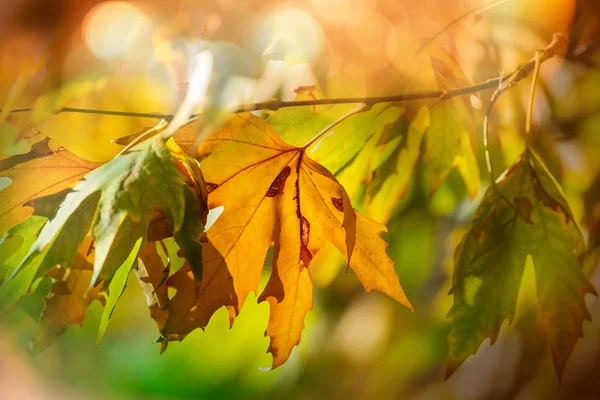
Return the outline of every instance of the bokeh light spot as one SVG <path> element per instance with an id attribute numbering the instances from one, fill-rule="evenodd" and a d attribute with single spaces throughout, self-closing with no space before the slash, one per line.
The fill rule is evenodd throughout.
<path id="1" fill-rule="evenodd" d="M 97 57 L 101 59 L 108 60 L 122 56 L 150 31 L 150 20 L 136 8 L 132 5 L 124 2 L 118 2 L 108 1 L 100 4 L 91 10 L 85 17 L 82 27 L 83 35 L 86 43 L 90 51 Z"/>
<path id="2" fill-rule="evenodd" d="M 324 41 L 324 34 L 317 20 L 308 12 L 294 8 L 281 8 L 264 13 L 256 22 L 258 29 L 254 38 L 254 45 L 262 51 L 268 49 L 277 49 L 277 59 L 281 59 L 291 64 L 313 61 L 323 49 Z"/>

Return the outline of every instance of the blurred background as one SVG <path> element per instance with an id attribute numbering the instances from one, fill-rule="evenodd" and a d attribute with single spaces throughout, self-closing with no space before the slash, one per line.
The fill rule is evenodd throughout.
<path id="1" fill-rule="evenodd" d="M 512 70 L 550 42 L 553 33 L 560 32 L 570 41 L 567 53 L 544 64 L 534 112 L 535 146 L 562 185 L 590 243 L 584 270 L 596 288 L 600 288 L 600 273 L 597 268 L 600 243 L 600 4 L 595 0 L 511 0 L 496 2 L 476 0 L 315 0 L 293 1 L 245 0 L 102 1 L 98 0 L 0 0 L 0 103 L 3 109 L 36 106 L 37 112 L 14 115 L 70 151 L 90 161 L 106 162 L 121 149 L 110 141 L 155 124 L 153 120 L 68 113 L 51 114 L 64 105 L 135 112 L 174 113 L 185 96 L 196 53 L 208 47 L 215 59 L 208 104 L 220 113 L 240 104 L 274 98 L 295 99 L 298 87 L 307 86 L 310 96 L 326 97 L 387 95 L 438 88 L 427 48 L 431 37 L 456 58 L 470 82 L 481 82 Z M 313 262 L 314 310 L 309 313 L 301 343 L 284 366 L 270 372 L 265 333 L 269 307 L 250 296 L 232 330 L 225 311 L 220 309 L 204 332 L 197 330 L 159 356 L 156 329 L 135 276 L 131 275 L 128 289 L 118 304 L 101 346 L 94 347 L 102 306 L 94 301 L 87 311 L 84 326 L 71 329 L 43 353 L 33 356 L 27 352 L 51 282 L 45 282 L 0 322 L 0 399 L 259 399 L 264 398 L 325 399 L 506 399 L 596 398 L 600 390 L 600 300 L 587 296 L 593 321 L 584 323 L 584 339 L 578 343 L 559 386 L 547 347 L 535 323 L 535 294 L 521 293 L 516 321 L 502 327 L 500 338 L 492 347 L 488 341 L 450 378 L 445 381 L 450 283 L 453 253 L 477 204 L 470 199 L 458 172 L 454 171 L 431 199 L 427 189 L 423 157 L 419 158 L 402 197 L 386 199 L 386 213 L 370 210 L 370 186 L 385 169 L 385 160 L 359 175 L 341 171 L 337 176 L 349 189 L 355 207 L 387 225 L 388 254 L 395 261 L 401 283 L 416 310 L 414 314 L 381 293 L 366 294 L 353 272 L 345 273 L 344 263 L 329 251 Z M 500 100 L 492 117 L 493 158 L 498 173 L 514 162 L 525 146 L 523 134 L 529 83 L 527 79 Z M 485 172 L 480 134 L 483 117 L 491 92 L 470 97 L 473 113 L 471 139 L 481 170 Z M 492 2 L 497 6 L 457 19 Z M 0 144 L 11 133 L 1 125 Z M 524 286 L 534 278 L 529 267 Z M 491 178 L 482 172 L 483 189 Z"/>

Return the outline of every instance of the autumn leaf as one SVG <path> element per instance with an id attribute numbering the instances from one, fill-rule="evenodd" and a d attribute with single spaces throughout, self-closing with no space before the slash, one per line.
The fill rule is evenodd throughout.
<path id="1" fill-rule="evenodd" d="M 87 237 L 81 245 L 80 250 L 76 255 L 69 271 L 63 266 L 58 266 L 51 269 L 47 275 L 53 279 L 52 288 L 45 300 L 45 307 L 33 338 L 31 348 L 34 353 L 38 353 L 54 343 L 68 328 L 74 325 L 83 325 L 86 309 L 92 301 L 97 300 L 104 304 L 104 298 L 100 293 L 102 286 L 102 282 L 88 291 L 89 285 L 93 272 L 93 249 L 91 237 Z"/>
<path id="2" fill-rule="evenodd" d="M 476 197 L 480 186 L 478 165 L 470 141 L 469 130 L 473 130 L 473 123 L 467 100 L 460 98 L 442 99 L 430 107 L 430 124 L 427 134 L 426 148 L 424 159 L 429 169 L 430 196 L 434 195 L 446 179 L 452 168 L 456 167 L 463 178 L 468 192 L 472 199 Z M 431 48 L 431 61 L 440 89 L 445 90 L 452 88 L 469 86 L 470 84 L 456 60 L 445 49 L 434 43 Z"/>
<path id="3" fill-rule="evenodd" d="M 227 307 L 232 325 L 249 293 L 258 291 L 260 275 L 268 248 L 274 243 L 275 252 L 271 277 L 259 300 L 269 302 L 271 311 L 267 332 L 271 339 L 269 350 L 273 355 L 273 368 L 286 361 L 294 346 L 299 342 L 305 315 L 312 307 L 312 282 L 310 276 L 310 263 L 324 242 L 330 242 L 344 255 L 366 289 L 382 291 L 412 309 L 401 288 L 392 263 L 385 251 L 387 244 L 378 236 L 386 228 L 354 211 L 345 191 L 332 174 L 307 156 L 307 146 L 296 147 L 285 144 L 265 122 L 251 114 L 239 114 L 233 116 L 218 130 L 204 140 L 198 151 L 201 167 L 205 175 L 209 192 L 209 208 L 224 206 L 224 211 L 207 232 L 208 241 L 204 248 L 203 261 L 203 278 L 197 295 L 193 292 L 189 270 L 182 268 L 168 280 L 168 284 L 177 287 L 177 292 L 170 302 L 168 319 L 162 334 L 169 340 L 180 340 L 197 327 L 204 328 L 215 311 L 223 306 Z"/>
<path id="4" fill-rule="evenodd" d="M 515 315 L 518 294 L 528 254 L 532 257 L 535 268 L 538 305 L 538 320 L 549 342 L 557 375 L 561 377 L 566 363 L 577 341 L 582 335 L 582 322 L 590 316 L 584 301 L 585 293 L 596 293 L 582 272 L 582 262 L 585 251 L 585 241 L 558 184 L 538 157 L 528 149 L 485 195 L 474 216 L 467 232 L 455 253 L 455 268 L 451 293 L 454 297 L 454 304 L 449 313 L 452 323 L 449 337 L 450 347 L 448 374 L 452 373 L 470 355 L 476 352 L 481 342 L 488 336 L 494 344 L 504 319 L 512 322 Z"/>
<path id="5" fill-rule="evenodd" d="M 111 141 L 155 124 L 155 120 L 146 118 L 125 118 L 117 116 L 67 112 L 52 114 L 64 107 L 85 108 L 105 110 L 121 110 L 145 112 L 150 111 L 164 112 L 172 106 L 172 99 L 165 87 L 157 81 L 140 75 L 120 76 L 115 74 L 95 81 L 72 82 L 45 94 L 36 100 L 32 117 L 38 124 L 38 129 L 72 153 L 87 160 L 98 162 L 110 161 L 122 148 Z"/>
<path id="6" fill-rule="evenodd" d="M 402 119 L 393 124 L 382 126 L 372 125 L 368 128 L 363 127 L 350 135 L 361 137 L 363 132 L 371 132 L 369 136 L 360 141 L 359 150 L 355 156 L 350 161 L 349 159 L 336 174 L 340 182 L 342 182 L 351 199 L 356 199 L 357 195 L 361 192 L 361 187 L 369 185 L 372 175 L 378 171 L 385 162 L 393 156 L 395 151 L 400 144 L 402 139 L 399 128 L 404 121 Z M 403 113 L 403 109 L 396 109 L 398 113 L 395 117 L 400 117 Z M 355 177 L 364 177 L 362 180 Z M 338 143 L 338 148 L 342 145 Z"/>
<path id="7" fill-rule="evenodd" d="M 34 242 L 37 235 L 47 221 L 47 218 L 38 216 L 31 216 L 23 222 L 12 228 L 0 238 L 0 282 L 10 275 L 23 259 Z"/>
<path id="8" fill-rule="evenodd" d="M 319 140 L 311 148 L 307 149 L 307 154 L 313 158 L 318 160 L 322 165 L 335 174 L 360 154 L 363 154 L 365 142 L 373 139 L 376 143 L 383 136 L 386 128 L 398 120 L 403 115 L 403 108 L 396 105 L 384 104 L 376 104 L 369 110 L 356 115 L 351 119 L 343 121 Z M 332 122 L 344 115 L 352 107 L 335 105 L 317 106 L 313 111 L 307 107 L 294 107 L 286 108 L 270 113 L 267 123 L 277 132 L 283 140 L 301 144 L 309 141 L 315 133 L 320 131 Z M 399 144 L 400 138 L 391 136 L 385 144 L 389 142 L 388 151 Z M 296 100 L 306 100 L 306 95 L 301 95 Z"/>
<path id="9" fill-rule="evenodd" d="M 584 220 L 585 224 L 589 232 L 588 243 L 588 253 L 594 253 L 600 246 L 600 176 L 597 176 L 588 189 L 584 197 L 584 209 L 585 207 Z"/>
<path id="10" fill-rule="evenodd" d="M 37 129 L 21 120 L 12 114 L 9 114 L 1 125 L 0 123 L 0 160 L 2 160 L 9 156 L 25 154 L 31 151 L 31 146 L 44 138 Z"/>
<path id="11" fill-rule="evenodd" d="M 111 277 L 104 309 L 101 319 L 96 342 L 96 345 L 99 345 L 103 337 L 117 302 L 120 298 L 125 290 L 129 275 L 133 268 L 137 266 L 138 256 L 143 240 L 142 236 L 137 240 L 128 256 L 119 268 L 114 272 L 114 276 Z"/>
<path id="12" fill-rule="evenodd" d="M 376 189 L 371 189 L 374 193 L 366 203 L 366 208 L 368 212 L 375 220 L 382 221 L 387 221 L 390 217 L 394 207 L 406 193 L 414 167 L 419 158 L 422 139 L 423 135 L 429 124 L 429 113 L 426 107 L 422 107 L 417 113 L 412 121 L 403 121 L 405 128 L 402 133 L 403 133 L 400 145 L 393 156 L 388 161 L 391 165 L 391 172 L 387 174 L 381 173 L 381 182 Z"/>
<path id="13" fill-rule="evenodd" d="M 159 332 L 163 330 L 169 311 L 167 307 L 169 301 L 168 294 L 168 287 L 166 283 L 166 279 L 169 274 L 168 266 L 165 266 L 157 250 L 158 243 L 154 242 L 150 242 L 140 251 L 137 268 L 135 272 L 145 297 L 151 316 L 156 322 Z"/>
<path id="14" fill-rule="evenodd" d="M 165 144 L 159 135 L 134 147 L 129 151 L 87 174 L 73 189 L 64 192 L 64 201 L 41 231 L 32 247 L 12 274 L 0 288 L 0 312 L 9 307 L 25 295 L 36 278 L 43 276 L 55 265 L 71 266 L 80 244 L 91 231 L 94 240 L 95 252 L 93 273 L 89 284 L 91 289 L 101 275 L 107 286 L 126 260 L 137 257 L 140 239 L 145 240 L 153 211 L 158 207 L 167 217 L 173 233 L 183 247 L 192 245 L 198 237 L 188 238 L 187 235 L 202 232 L 207 210 L 201 208 L 206 200 L 198 197 L 205 193 L 192 190 L 186 183 L 186 179 L 203 184 L 202 176 L 183 175 L 180 163 L 196 163 L 192 158 L 183 158 L 183 153 L 179 153 L 174 143 Z M 199 173 L 198 167 L 183 168 L 188 173 Z M 196 249 L 189 249 L 183 253 L 197 253 Z M 202 266 L 196 265 L 193 271 L 200 272 Z M 190 200 L 195 204 L 189 207 Z M 190 262 L 199 262 L 196 258 Z M 169 148 L 175 149 L 172 154 Z"/>
<path id="15" fill-rule="evenodd" d="M 26 204 L 36 198 L 53 194 L 73 185 L 85 175 L 101 164 L 86 161 L 63 149 L 51 150 L 45 140 L 34 145 L 28 153 L 11 157 L 0 161 L 0 177 L 5 177 L 11 180 L 11 184 L 0 192 L 0 232 L 5 232 L 32 214 L 33 209 Z"/>

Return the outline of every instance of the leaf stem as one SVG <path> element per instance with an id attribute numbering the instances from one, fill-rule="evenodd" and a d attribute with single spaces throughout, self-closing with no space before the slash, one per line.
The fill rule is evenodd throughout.
<path id="1" fill-rule="evenodd" d="M 161 119 L 156 126 L 144 132 L 129 143 L 116 155 L 119 156 L 123 154 L 139 143 L 163 131 L 168 125 L 167 121 L 165 119 Z"/>
<path id="2" fill-rule="evenodd" d="M 366 111 L 372 107 L 364 103 L 360 103 L 357 107 L 350 111 L 331 123 L 317 134 L 305 144 L 300 148 L 305 150 L 313 144 L 318 140 L 325 134 L 340 123 L 345 120 L 351 116 L 361 112 Z"/>
<path id="3" fill-rule="evenodd" d="M 497 87 L 492 96 L 484 118 L 483 131 L 483 142 L 487 169 L 491 182 L 493 188 L 495 189 L 495 183 L 489 148 L 489 117 L 498 98 L 506 91 L 517 84 L 521 80 L 529 76 L 534 71 L 534 83 L 537 79 L 537 72 L 541 63 L 551 58 L 555 55 L 566 51 L 568 43 L 565 37 L 559 33 L 554 33 L 551 43 L 542 50 L 536 52 L 535 57 L 526 63 L 519 65 L 515 71 L 514 71 L 504 79 L 500 77 Z M 530 109 L 528 113 L 529 120 L 533 103 L 532 96 L 530 98 Z"/>
<path id="4" fill-rule="evenodd" d="M 486 163 L 487 171 L 490 177 L 491 184 L 495 189 L 495 177 L 493 168 L 491 160 L 491 156 L 489 146 L 489 118 L 494 106 L 500 95 L 506 90 L 503 86 L 501 81 L 497 88 L 494 92 L 492 96 L 485 115 L 483 125 L 483 143 L 485 159 Z"/>

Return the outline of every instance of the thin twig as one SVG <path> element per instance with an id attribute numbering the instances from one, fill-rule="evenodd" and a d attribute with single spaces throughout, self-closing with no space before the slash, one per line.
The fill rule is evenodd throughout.
<path id="1" fill-rule="evenodd" d="M 352 110 L 342 116 L 331 123 L 312 138 L 305 144 L 301 147 L 304 151 L 313 144 L 333 128 L 351 116 L 361 112 L 367 111 L 371 107 L 366 104 L 362 103 Z"/>
<path id="2" fill-rule="evenodd" d="M 566 50 L 567 46 L 567 42 L 564 36 L 559 33 L 554 33 L 552 42 L 542 50 L 538 51 L 533 59 L 526 63 L 521 65 L 503 81 L 501 78 L 497 88 L 494 92 L 484 118 L 483 135 L 484 148 L 487 168 L 493 188 L 496 189 L 490 153 L 488 145 L 489 129 L 489 117 L 498 98 L 506 91 L 517 84 L 521 80 L 529 76 L 532 71 L 538 71 L 541 63 Z M 533 78 L 537 79 L 537 75 Z"/>
<path id="3" fill-rule="evenodd" d="M 232 114 L 239 113 L 266 110 L 276 111 L 282 108 L 306 106 L 331 105 L 342 104 L 358 104 L 363 103 L 371 106 L 378 103 L 411 101 L 433 99 L 447 99 L 463 95 L 467 95 L 494 88 L 498 85 L 499 78 L 494 78 L 481 83 L 465 87 L 444 91 L 440 90 L 416 92 L 398 95 L 367 97 L 357 97 L 322 99 L 311 99 L 295 101 L 288 101 L 272 100 L 242 105 L 233 110 Z M 163 119 L 169 122 L 174 116 L 174 114 L 131 112 L 80 108 L 66 107 L 56 113 L 80 113 L 126 117 L 130 117 Z M 20 113 L 33 111 L 32 107 L 20 108 L 11 110 L 11 113 Z M 191 118 L 200 116 L 200 114 L 192 114 Z"/>
<path id="4" fill-rule="evenodd" d="M 489 10 L 510 0 L 497 0 L 488 4 L 473 10 L 471 10 L 461 15 L 447 24 L 441 29 L 432 36 L 423 41 L 424 42 L 420 45 L 415 53 L 417 55 L 428 46 L 441 35 L 445 32 L 456 26 L 460 27 L 460 24 L 465 20 L 469 18 L 474 18 L 478 17 Z"/>
<path id="5" fill-rule="evenodd" d="M 486 112 L 484 117 L 483 126 L 483 143 L 485 159 L 486 163 L 487 171 L 490 177 L 492 187 L 495 189 L 495 182 L 493 168 L 491 160 L 491 156 L 489 148 L 489 118 L 495 104 L 495 103 L 503 92 L 508 88 L 504 86 L 501 81 L 492 96 Z"/>
<path id="6" fill-rule="evenodd" d="M 163 131 L 168 125 L 166 120 L 162 119 L 156 126 L 152 128 L 145 131 L 125 146 L 117 155 L 118 156 L 122 155 L 133 147 L 137 144 Z"/>
<path id="7" fill-rule="evenodd" d="M 356 104 L 363 103 L 371 106 L 379 103 L 394 102 L 402 102 L 433 99 L 439 99 L 444 100 L 459 96 L 468 95 L 495 88 L 500 83 L 500 78 L 494 78 L 483 82 L 469 86 L 446 90 L 440 90 L 422 91 L 397 95 L 366 97 L 357 97 L 322 99 L 312 99 L 293 101 L 270 100 L 242 105 L 233 110 L 232 113 L 238 113 L 265 110 L 275 111 L 282 108 L 293 107 L 344 104 Z M 133 117 L 163 119 L 169 122 L 175 114 L 131 112 L 66 107 L 58 111 L 58 113 L 81 113 L 127 117 Z M 522 75 L 524 71 L 533 69 L 535 59 L 520 66 L 506 78 L 518 73 Z M 13 109 L 11 113 L 31 112 L 33 107 Z M 200 114 L 192 114 L 192 119 Z M 528 74 L 519 77 L 520 80 Z M 539 62 L 547 60 L 543 58 Z"/>
<path id="8" fill-rule="evenodd" d="M 500 84 L 511 86 L 530 75 L 535 68 L 536 63 L 540 64 L 558 54 L 563 53 L 567 45 L 566 39 L 559 33 L 555 33 L 552 42 L 539 53 L 539 60 L 535 58 L 519 66 L 511 73 L 505 76 L 492 79 L 469 86 L 446 90 L 423 91 L 389 96 L 359 97 L 324 99 L 311 99 L 296 101 L 288 101 L 272 100 L 242 105 L 231 112 L 238 113 L 262 110 L 270 110 L 275 111 L 282 108 L 293 107 L 344 104 L 364 104 L 367 108 L 379 103 L 405 102 L 432 99 L 442 101 L 461 96 L 468 95 L 491 89 L 498 88 Z M 57 112 L 62 113 L 68 112 L 130 117 L 153 118 L 170 122 L 175 115 L 171 114 L 130 112 L 66 107 Z M 31 112 L 34 108 L 20 108 L 11 110 L 11 113 Z M 202 114 L 192 114 L 190 120 L 198 118 Z"/>

